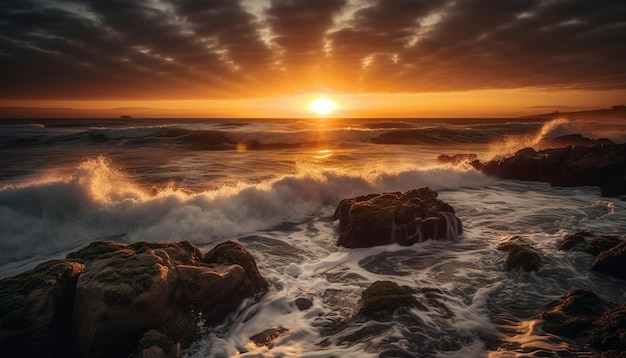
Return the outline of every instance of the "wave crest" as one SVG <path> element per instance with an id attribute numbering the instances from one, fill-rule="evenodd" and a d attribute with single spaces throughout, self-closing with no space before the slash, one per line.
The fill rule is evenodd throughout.
<path id="1" fill-rule="evenodd" d="M 0 224 L 0 272 L 8 271 L 20 262 L 32 257 L 51 257 L 51 253 L 70 251 L 94 240 L 109 239 L 131 242 L 142 240 L 161 241 L 189 240 L 202 245 L 262 230 L 268 230 L 288 222 L 302 222 L 313 216 L 331 216 L 336 206 L 343 198 L 378 192 L 403 191 L 424 186 L 439 190 L 488 185 L 492 181 L 476 171 L 442 167 L 406 170 L 395 173 L 376 172 L 363 176 L 330 172 L 306 172 L 252 185 L 241 184 L 192 194 L 182 188 L 166 187 L 150 190 L 132 180 L 103 156 L 82 162 L 71 175 L 51 176 L 17 186 L 7 186 L 0 189 L 0 215 L 4 218 Z"/>

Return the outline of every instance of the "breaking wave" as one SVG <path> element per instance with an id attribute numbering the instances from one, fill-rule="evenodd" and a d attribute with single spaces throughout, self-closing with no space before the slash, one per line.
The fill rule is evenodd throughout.
<path id="1" fill-rule="evenodd" d="M 404 191 L 426 185 L 438 191 L 466 187 L 481 187 L 493 181 L 476 171 L 441 167 L 418 170 L 407 170 L 396 173 L 371 172 L 365 176 L 311 171 L 250 185 L 242 184 L 194 193 L 179 187 L 149 188 L 131 179 L 104 157 L 85 160 L 70 174 L 49 174 L 18 185 L 7 185 L 0 189 L 0 216 L 4 217 L 0 225 L 0 268 L 10 262 L 20 262 L 28 258 L 52 255 L 76 248 L 93 240 L 110 239 L 131 242 L 140 240 L 163 241 L 189 240 L 198 244 L 208 244 L 243 234 L 274 227 L 287 222 L 298 222 L 321 212 L 332 212 L 341 199 L 364 194 L 387 191 Z"/>

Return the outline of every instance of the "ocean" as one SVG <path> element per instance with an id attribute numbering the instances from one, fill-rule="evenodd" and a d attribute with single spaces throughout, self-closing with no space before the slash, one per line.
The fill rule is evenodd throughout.
<path id="1" fill-rule="evenodd" d="M 260 271 L 270 284 L 270 290 L 257 303 L 247 302 L 221 326 L 206 328 L 205 334 L 183 353 L 187 357 L 462 357 L 595 356 L 586 348 L 544 332 L 532 317 L 546 304 L 575 288 L 586 287 L 608 300 L 626 303 L 626 287 L 622 281 L 590 271 L 591 254 L 559 251 L 558 244 L 565 235 L 586 229 L 596 234 L 626 234 L 626 201 L 602 197 L 597 187 L 556 188 L 548 184 L 494 179 L 467 167 L 438 163 L 440 154 L 474 153 L 483 161 L 500 158 L 528 146 L 540 147 L 546 138 L 578 133 L 590 138 L 607 137 L 619 143 L 626 143 L 626 124 L 617 121 L 522 118 L 502 119 L 82 119 L 0 120 L 0 277 L 15 275 L 48 260 L 60 258 L 98 239 L 124 242 L 189 240 L 205 250 L 226 239 L 238 240 L 254 254 Z M 439 193 L 439 198 L 453 206 L 465 229 L 459 242 L 429 241 L 406 247 L 395 244 L 364 249 L 349 249 L 336 246 L 338 235 L 333 213 L 342 199 L 365 194 L 402 191 L 428 186 Z M 377 280 L 388 280 L 417 289 L 416 297 L 427 309 L 401 311 L 389 322 L 354 320 L 361 292 Z M 506 253 L 496 250 L 498 244 L 518 235 L 541 254 L 543 265 L 538 272 L 504 271 Z M 290 330 L 267 348 L 250 345 L 250 336 L 279 325 Z M 312 301 L 311 309 L 300 311 L 293 302 L 300 297 Z"/>

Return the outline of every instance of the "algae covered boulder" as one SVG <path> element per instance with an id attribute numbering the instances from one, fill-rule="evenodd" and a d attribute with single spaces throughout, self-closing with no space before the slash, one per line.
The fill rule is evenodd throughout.
<path id="1" fill-rule="evenodd" d="M 622 279 L 626 279 L 626 242 L 622 242 L 610 249 L 602 252 L 598 256 L 595 260 L 592 265 L 593 270 L 612 276 Z"/>
<path id="2" fill-rule="evenodd" d="M 559 249 L 565 251 L 581 251 L 597 256 L 604 251 L 609 250 L 623 242 L 617 235 L 602 235 L 594 236 L 590 231 L 580 231 L 573 234 L 567 235 L 560 244 Z"/>
<path id="3" fill-rule="evenodd" d="M 139 242 L 131 244 L 103 241 L 99 241 L 68 255 L 66 260 L 48 262 L 26 273 L 0 281 L 0 342 L 7 356 L 74 357 L 126 357 L 134 353 L 143 356 L 178 357 L 182 346 L 190 344 L 197 338 L 203 327 L 221 322 L 247 298 L 256 299 L 268 289 L 267 283 L 259 274 L 253 256 L 242 246 L 231 241 L 219 246 L 206 256 L 199 248 L 187 241 L 170 243 Z"/>
<path id="4" fill-rule="evenodd" d="M 247 283 L 248 281 L 251 288 L 253 288 L 254 293 L 265 292 L 268 288 L 268 283 L 261 275 L 258 270 L 255 259 L 249 251 L 241 244 L 233 241 L 226 241 L 217 245 L 207 253 L 203 259 L 204 263 L 211 264 L 215 263 L 220 264 L 236 264 L 240 266 L 245 270 Z"/>
<path id="5" fill-rule="evenodd" d="M 360 304 L 360 308 L 359 312 L 372 319 L 380 321 L 386 321 L 390 320 L 394 312 L 401 307 L 423 307 L 417 300 L 414 295 L 415 291 L 411 288 L 407 286 L 400 286 L 396 283 L 391 281 L 376 281 L 361 294 Z"/>
<path id="6" fill-rule="evenodd" d="M 513 237 L 508 241 L 498 245 L 497 249 L 501 251 L 508 252 L 508 255 L 504 267 L 506 271 L 521 269 L 527 272 L 540 270 L 541 264 L 541 258 L 539 254 L 527 244 L 522 241 L 519 237 Z"/>
<path id="7" fill-rule="evenodd" d="M 336 210 L 334 219 L 339 221 L 340 234 L 337 245 L 351 248 L 369 247 L 394 243 L 402 245 L 409 245 L 428 240 L 434 240 L 457 241 L 462 231 L 461 221 L 455 216 L 454 210 L 451 206 L 437 198 L 438 193 L 428 188 L 421 188 L 402 193 L 396 193 L 374 194 L 342 200 Z"/>
<path id="8" fill-rule="evenodd" d="M 108 351 L 120 356 L 132 350 L 145 332 L 151 329 L 163 329 L 174 341 L 189 344 L 195 339 L 202 326 L 219 322 L 236 309 L 243 299 L 254 296 L 267 290 L 267 285 L 256 270 L 257 277 L 251 280 L 246 269 L 257 269 L 254 260 L 247 250 L 237 243 L 224 245 L 237 247 L 237 255 L 232 250 L 223 255 L 229 258 L 220 261 L 212 259 L 212 251 L 205 257 L 199 249 L 188 242 L 170 243 L 156 243 L 140 242 L 130 245 L 115 243 L 96 243 L 73 256 L 90 259 L 78 281 L 73 321 L 74 339 L 81 356 L 98 357 L 106 346 Z M 91 256 L 92 251 L 98 251 L 101 255 Z"/>
<path id="9" fill-rule="evenodd" d="M 564 295 L 558 300 L 549 303 L 534 318 L 542 321 L 542 327 L 546 332 L 565 337 L 579 344 L 589 346 L 599 351 L 599 357 L 623 357 L 626 350 L 626 305 L 605 301 L 596 294 L 588 289 L 581 288 L 572 290 Z"/>
<path id="10" fill-rule="evenodd" d="M 182 358 L 181 343 L 176 343 L 168 336 L 156 330 L 152 329 L 145 333 L 142 337 L 133 355 L 134 357 L 143 358 Z"/>
<path id="11" fill-rule="evenodd" d="M 622 305 L 606 312 L 598 319 L 594 323 L 594 327 L 589 337 L 588 344 L 593 347 L 600 350 L 612 352 L 619 352 L 623 355 L 626 350 L 626 305 Z"/>
<path id="12" fill-rule="evenodd" d="M 69 341 L 66 333 L 70 328 L 76 284 L 78 277 L 84 268 L 83 264 L 65 260 L 56 260 L 40 264 L 34 269 L 16 276 L 0 280 L 0 345 L 2 349 L 2 355 L 8 357 L 26 357 L 30 356 L 45 357 L 53 357 L 69 355 L 70 351 L 68 347 Z"/>
<path id="13" fill-rule="evenodd" d="M 598 295 L 587 289 L 575 289 L 562 296 L 560 300 L 553 301 L 547 305 L 535 318 L 544 320 L 543 329 L 548 332 L 573 339 L 588 334 L 593 327 L 594 321 L 600 317 L 607 308 L 606 304 Z"/>

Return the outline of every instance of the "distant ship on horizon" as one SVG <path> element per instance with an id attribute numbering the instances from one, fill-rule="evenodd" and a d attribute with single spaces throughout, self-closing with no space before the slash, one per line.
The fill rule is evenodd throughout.
<path id="1" fill-rule="evenodd" d="M 133 117 L 130 115 L 121 115 L 120 118 L 123 119 L 130 119 Z"/>

